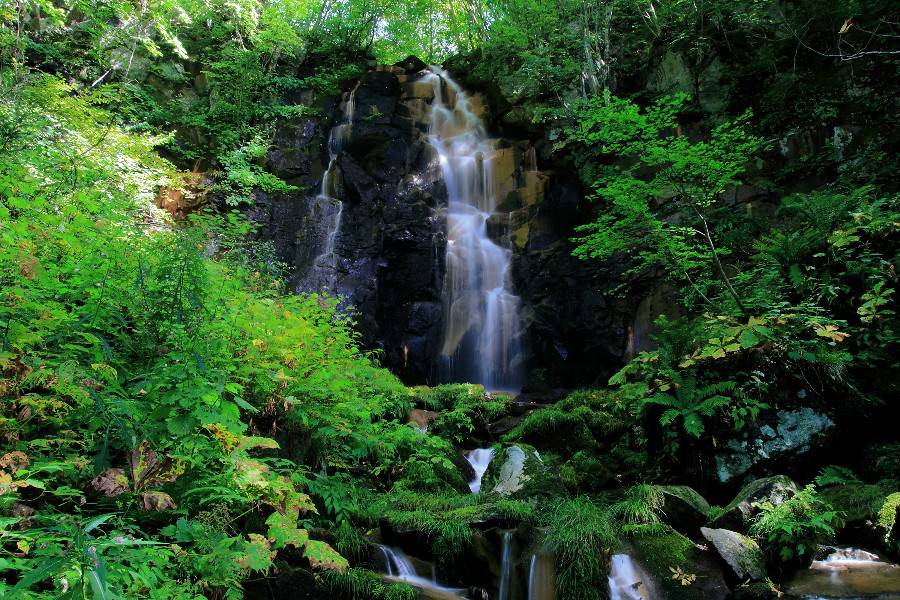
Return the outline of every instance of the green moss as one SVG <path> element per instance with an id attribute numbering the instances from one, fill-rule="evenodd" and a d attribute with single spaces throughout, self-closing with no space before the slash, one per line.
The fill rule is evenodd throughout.
<path id="1" fill-rule="evenodd" d="M 491 422 L 501 417 L 507 413 L 512 402 L 512 397 L 502 393 L 486 393 L 482 386 L 470 384 L 448 384 L 430 388 L 424 387 L 414 388 L 420 403 L 428 408 L 439 412 L 438 417 L 430 424 L 429 431 L 458 443 L 464 441 L 475 429 L 484 429 Z"/>
<path id="2" fill-rule="evenodd" d="M 837 511 L 845 521 L 857 521 L 867 519 L 874 519 L 881 507 L 887 492 L 879 486 L 859 483 L 834 486 L 831 486 L 820 491 L 820 497 Z"/>
<path id="3" fill-rule="evenodd" d="M 638 484 L 627 489 L 619 500 L 610 507 L 610 511 L 622 524 L 622 531 L 627 534 L 648 534 L 661 533 L 667 529 L 661 519 L 664 502 L 664 496 L 662 487 L 648 484 Z"/>
<path id="4" fill-rule="evenodd" d="M 410 586 L 402 583 L 391 583 L 384 581 L 383 576 L 368 570 L 356 568 L 350 568 L 344 572 L 326 571 L 321 574 L 324 587 L 335 594 L 355 600 L 415 600 L 418 596 L 416 590 Z"/>
<path id="5" fill-rule="evenodd" d="M 425 494 L 400 489 L 389 494 L 378 502 L 376 508 L 393 527 L 399 530 L 420 532 L 431 542 L 433 555 L 438 558 L 446 559 L 458 556 L 467 550 L 471 544 L 473 524 L 496 518 L 509 521 L 525 522 L 534 518 L 534 507 L 528 502 L 506 499 L 493 499 L 487 496 L 470 494 L 456 495 Z"/>
<path id="6" fill-rule="evenodd" d="M 585 497 L 579 497 L 575 499 L 555 502 L 549 506 L 546 515 L 547 534 L 544 545 L 556 556 L 557 572 L 557 588 L 559 597 L 574 600 L 597 600 L 605 598 L 606 580 L 610 550 L 618 545 L 617 527 L 608 510 Z"/>
<path id="7" fill-rule="evenodd" d="M 610 395 L 606 392 L 598 390 L 582 390 L 573 392 L 555 405 L 534 411 L 512 430 L 503 437 L 504 441 L 541 441 L 553 447 L 564 447 L 573 449 L 598 447 L 597 438 L 609 435 L 622 427 L 622 421 L 615 413 L 614 404 Z"/>
<path id="8" fill-rule="evenodd" d="M 687 574 L 696 574 L 697 556 L 699 552 L 693 542 L 683 535 L 668 528 L 664 533 L 656 535 L 638 535 L 632 538 L 631 544 L 636 557 L 647 570 L 649 574 L 671 600 L 691 599 L 696 597 L 696 590 L 689 586 L 683 586 L 672 578 L 671 568 L 680 569 Z"/>
<path id="9" fill-rule="evenodd" d="M 896 526 L 898 509 L 900 509 L 900 492 L 896 492 L 886 497 L 878 513 L 878 524 L 884 531 L 884 540 L 889 541 Z"/>

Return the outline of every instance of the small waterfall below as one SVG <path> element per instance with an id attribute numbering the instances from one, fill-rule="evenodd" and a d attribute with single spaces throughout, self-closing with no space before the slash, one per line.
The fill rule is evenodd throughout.
<path id="1" fill-rule="evenodd" d="M 498 595 L 498 600 L 511 600 L 511 590 L 510 592 L 512 577 L 512 531 L 506 531 L 503 533 L 501 557 L 501 574 Z"/>
<path id="2" fill-rule="evenodd" d="M 404 552 L 398 548 L 382 545 L 376 545 L 384 557 L 386 578 L 391 581 L 404 582 L 422 591 L 424 597 L 436 600 L 465 600 L 464 590 L 457 588 L 446 587 L 439 584 L 433 566 L 428 577 L 420 576 L 417 572 L 414 564 Z"/>
<path id="3" fill-rule="evenodd" d="M 541 553 L 532 555 L 530 564 L 528 586 L 528 600 L 556 600 L 555 569 L 555 563 L 552 555 Z"/>
<path id="4" fill-rule="evenodd" d="M 475 473 L 475 477 L 469 482 L 469 486 L 472 493 L 476 493 L 480 492 L 482 479 L 493 457 L 493 448 L 480 448 L 469 451 L 465 456 L 466 460 L 472 467 Z"/>
<path id="5" fill-rule="evenodd" d="M 446 268 L 444 288 L 444 332 L 441 352 L 445 381 L 482 383 L 486 389 L 518 391 L 523 383 L 519 299 L 513 292 L 510 270 L 512 251 L 488 236 L 488 219 L 508 219 L 508 215 L 498 213 L 493 156 L 496 151 L 496 141 L 488 138 L 483 124 L 463 90 L 439 68 L 431 67 L 434 88 L 429 135 L 429 141 L 438 152 L 448 193 Z"/>
<path id="6" fill-rule="evenodd" d="M 610 600 L 651 600 L 651 596 L 648 591 L 648 584 L 645 576 L 631 558 L 625 554 L 617 554 L 612 556 L 608 580 Z"/>
<path id="7" fill-rule="evenodd" d="M 836 548 L 825 558 L 814 561 L 808 569 L 797 572 L 785 585 L 785 591 L 793 596 L 812 600 L 862 598 L 893 598 L 900 597 L 900 566 L 885 561 L 876 554 L 855 548 Z"/>
<path id="8" fill-rule="evenodd" d="M 329 161 L 323 175 L 319 194 L 310 200 L 308 221 L 318 234 L 318 254 L 312 258 L 310 266 L 301 287 L 308 291 L 335 293 L 337 285 L 337 268 L 338 256 L 335 251 L 337 237 L 340 229 L 344 203 L 338 198 L 337 180 L 339 169 L 337 161 L 343 146 L 351 132 L 355 109 L 355 95 L 358 84 L 349 94 L 343 109 L 343 122 L 330 129 L 327 145 Z"/>

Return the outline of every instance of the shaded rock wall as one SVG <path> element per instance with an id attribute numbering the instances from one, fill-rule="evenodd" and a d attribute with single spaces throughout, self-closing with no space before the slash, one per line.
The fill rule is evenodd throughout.
<path id="1" fill-rule="evenodd" d="M 250 215 L 261 224 L 261 238 L 273 241 L 279 256 L 293 268 L 292 284 L 300 292 L 304 276 L 321 244 L 312 208 L 328 158 L 326 144 L 331 127 L 342 120 L 350 89 L 354 89 L 354 119 L 338 154 L 334 194 L 344 205 L 336 244 L 338 289 L 354 307 L 365 346 L 382 351 L 383 362 L 408 383 L 435 383 L 442 330 L 442 302 L 447 198 L 437 154 L 427 141 L 428 117 L 434 89 L 410 63 L 411 73 L 398 66 L 380 66 L 350 85 L 342 97 L 322 100 L 326 118 L 279 122 L 266 167 L 298 187 L 296 192 L 274 195 L 259 194 Z M 583 200 L 584 193 L 574 173 L 552 171 L 540 162 L 536 140 L 498 138 L 494 159 L 498 202 L 505 214 L 489 222 L 489 234 L 514 249 L 513 274 L 515 291 L 522 297 L 522 319 L 528 345 L 532 384 L 577 385 L 605 380 L 621 363 L 634 309 L 610 293 L 615 283 L 597 267 L 571 257 L 573 227 L 590 219 L 590 208 Z M 476 93 L 471 100 L 486 112 L 487 101 Z"/>

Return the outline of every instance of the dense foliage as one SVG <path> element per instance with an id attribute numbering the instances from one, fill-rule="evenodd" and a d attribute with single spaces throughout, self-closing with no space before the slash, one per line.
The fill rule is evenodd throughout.
<path id="1" fill-rule="evenodd" d="M 373 543 L 382 535 L 409 536 L 433 562 L 465 572 L 490 537 L 513 530 L 530 554 L 553 553 L 559 598 L 605 598 L 610 554 L 626 551 L 640 557 L 674 599 L 695 589 L 700 524 L 737 528 L 755 539 L 774 578 L 807 565 L 822 545 L 865 530 L 864 540 L 897 557 L 900 455 L 893 424 L 897 362 L 898 123 L 897 10 L 889 0 L 838 2 L 582 0 L 307 1 L 257 2 L 0 0 L 0 596 L 29 598 L 260 598 L 281 579 L 310 597 L 413 599 L 413 588 L 389 579 Z M 573 255 L 598 266 L 636 306 L 647 295 L 663 296 L 667 308 L 652 323 L 652 348 L 630 353 L 605 387 L 542 397 L 537 407 L 468 384 L 407 388 L 361 346 L 352 315 L 334 297 L 290 293 L 273 245 L 259 242 L 246 211 L 259 194 L 299 190 L 264 166 L 277 124 L 308 118 L 327 124 L 327 105 L 371 67 L 412 55 L 448 65 L 541 148 L 541 160 L 581 180 L 590 217 L 571 234 Z M 804 483 L 747 503 L 750 516 L 735 517 L 732 498 L 747 470 L 732 476 L 716 457 L 723 448 L 743 448 L 793 414 L 815 414 L 850 451 L 823 450 L 784 468 Z M 508 494 L 469 493 L 467 465 L 459 450 L 479 445 L 521 450 L 529 484 Z M 427 430 L 407 423 L 414 408 L 427 415 Z M 177 218 L 157 206 L 180 197 Z M 688 483 L 724 506 L 712 508 Z M 536 370 L 532 389 L 544 390 Z"/>

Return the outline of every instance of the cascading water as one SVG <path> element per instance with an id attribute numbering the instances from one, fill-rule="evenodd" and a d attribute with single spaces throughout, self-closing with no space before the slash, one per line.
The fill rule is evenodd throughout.
<path id="1" fill-rule="evenodd" d="M 555 566 L 554 557 L 548 554 L 541 553 L 532 555 L 530 565 L 528 587 L 528 600 L 557 600 L 555 581 Z"/>
<path id="2" fill-rule="evenodd" d="M 481 488 L 481 481 L 493 457 L 493 448 L 480 448 L 469 451 L 465 456 L 466 459 L 472 467 L 475 473 L 475 477 L 469 482 L 469 486 L 472 493 L 478 493 Z"/>
<path id="3" fill-rule="evenodd" d="M 612 555 L 608 580 L 610 600 L 651 600 L 645 578 L 629 555 L 623 554 Z"/>
<path id="4" fill-rule="evenodd" d="M 900 598 L 900 566 L 883 561 L 880 557 L 867 551 L 853 548 L 838 548 L 823 559 L 814 561 L 808 569 L 799 571 L 785 583 L 785 591 L 792 596 L 812 600 L 855 598 Z"/>
<path id="5" fill-rule="evenodd" d="M 351 133 L 354 116 L 356 86 L 349 94 L 344 107 L 344 122 L 333 127 L 329 133 L 327 146 L 329 154 L 329 162 L 323 176 L 319 194 L 311 200 L 309 212 L 312 225 L 324 232 L 319 254 L 314 257 L 302 287 L 309 291 L 323 291 L 332 293 L 336 291 L 337 281 L 337 265 L 338 257 L 335 251 L 337 237 L 340 229 L 344 203 L 336 196 L 336 187 L 337 159 L 344 143 Z"/>
<path id="6" fill-rule="evenodd" d="M 433 568 L 430 578 L 419 576 L 413 563 L 401 549 L 382 545 L 377 545 L 385 560 L 385 571 L 388 579 L 395 581 L 402 581 L 423 591 L 425 597 L 437 600 L 465 600 L 461 589 L 442 586 L 437 582 L 437 578 Z"/>
<path id="7" fill-rule="evenodd" d="M 498 600 L 510 600 L 510 591 L 512 576 L 512 531 L 505 531 L 503 535 L 501 558 L 501 575 L 498 596 Z"/>
<path id="8" fill-rule="evenodd" d="M 429 141 L 438 152 L 448 193 L 446 272 L 444 288 L 444 333 L 441 354 L 444 360 L 444 379 L 448 381 L 466 381 L 484 384 L 486 389 L 519 391 L 522 382 L 519 299 L 512 291 L 510 267 L 512 252 L 489 238 L 487 224 L 492 215 L 498 214 L 493 159 L 496 143 L 487 137 L 484 125 L 463 90 L 439 68 L 432 67 L 434 88 L 429 135 Z"/>

